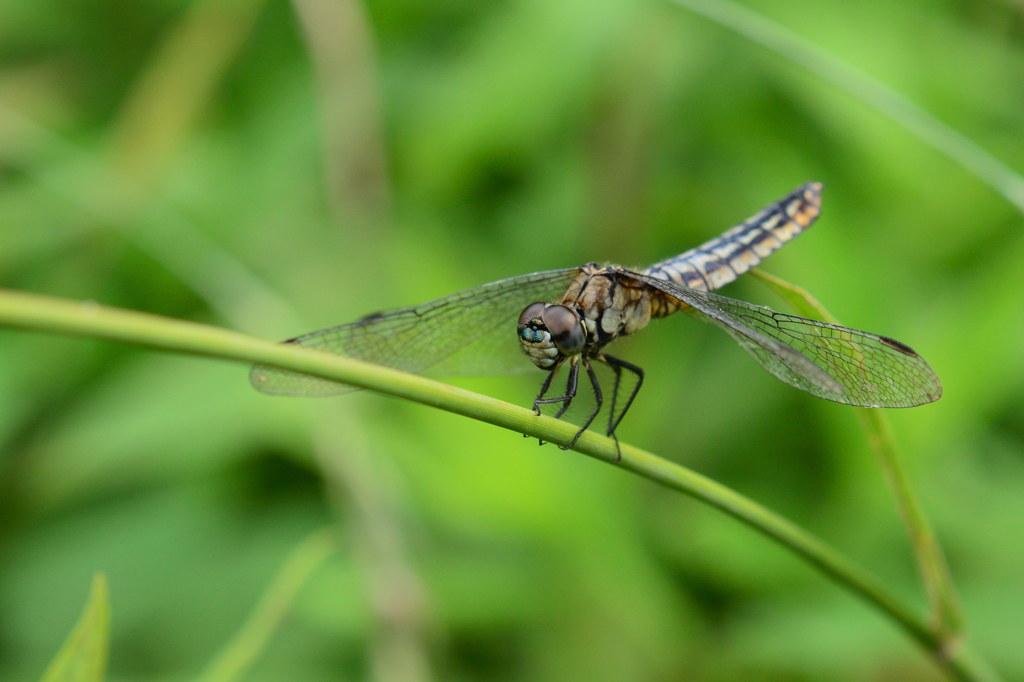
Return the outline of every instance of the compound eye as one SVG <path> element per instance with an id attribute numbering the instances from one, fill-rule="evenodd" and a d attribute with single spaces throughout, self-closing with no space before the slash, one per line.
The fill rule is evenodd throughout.
<path id="1" fill-rule="evenodd" d="M 567 307 L 559 305 L 552 305 L 543 310 L 542 318 L 550 333 L 552 340 L 560 352 L 567 356 L 575 355 L 581 351 L 585 343 L 585 335 L 583 327 L 577 314 Z"/>
<path id="2" fill-rule="evenodd" d="M 519 331 L 521 331 L 527 327 L 532 320 L 541 318 L 543 312 L 546 304 L 542 302 L 537 302 L 531 304 L 525 308 L 519 317 L 518 324 Z"/>

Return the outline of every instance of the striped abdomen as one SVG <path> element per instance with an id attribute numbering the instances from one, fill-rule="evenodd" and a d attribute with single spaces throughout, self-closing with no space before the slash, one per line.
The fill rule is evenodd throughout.
<path id="1" fill-rule="evenodd" d="M 811 182 L 803 185 L 779 201 L 767 207 L 744 222 L 730 229 L 720 236 L 682 254 L 651 266 L 643 271 L 646 275 L 675 282 L 684 286 L 705 291 L 713 291 L 735 280 L 742 274 L 757 265 L 812 224 L 820 212 L 822 183 Z M 655 312 L 654 317 L 674 312 L 676 307 L 667 310 Z"/>

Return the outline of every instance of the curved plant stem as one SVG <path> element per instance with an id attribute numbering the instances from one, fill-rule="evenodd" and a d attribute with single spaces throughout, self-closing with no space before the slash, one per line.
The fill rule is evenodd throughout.
<path id="1" fill-rule="evenodd" d="M 931 607 L 931 616 L 934 628 L 946 646 L 954 646 L 964 629 L 964 617 L 960 601 L 941 547 L 910 485 L 891 426 L 885 414 L 879 409 L 856 408 L 857 413 L 870 445 L 875 452 L 887 481 L 897 501 L 901 517 L 907 529 Z M 753 276 L 771 288 L 801 315 L 836 324 L 841 324 L 808 291 L 756 268 L 750 271 Z"/>
<path id="2" fill-rule="evenodd" d="M 521 407 L 415 375 L 293 345 L 282 345 L 220 328 L 81 302 L 0 290 L 0 325 L 126 342 L 164 350 L 250 363 L 260 363 L 331 379 L 459 414 L 560 445 L 571 443 L 577 427 Z M 946 648 L 937 633 L 899 598 L 891 594 L 875 577 L 808 532 L 761 505 L 700 474 L 632 446 L 622 443 L 619 463 L 615 441 L 588 431 L 577 442 L 573 450 L 618 466 L 700 500 L 736 518 L 782 544 L 843 587 L 861 597 L 894 620 L 949 673 L 964 681 L 999 680 L 964 642 Z"/>
<path id="3" fill-rule="evenodd" d="M 762 15 L 732 0 L 672 0 L 678 4 L 790 60 L 846 92 L 901 126 L 932 147 L 955 161 L 1001 195 L 1024 214 L 1024 177 L 964 135 L 904 96 L 876 79 L 862 72 L 802 37 Z"/>

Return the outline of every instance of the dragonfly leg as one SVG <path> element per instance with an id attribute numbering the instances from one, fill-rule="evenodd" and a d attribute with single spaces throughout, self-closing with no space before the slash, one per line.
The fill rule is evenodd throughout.
<path id="1" fill-rule="evenodd" d="M 561 449 L 567 450 L 573 447 L 579 438 L 587 429 L 599 412 L 602 406 L 603 400 L 602 392 L 595 373 L 587 358 L 580 356 L 590 380 L 594 391 L 596 407 L 576 434 L 572 441 L 566 446 L 560 446 Z"/>
<path id="2" fill-rule="evenodd" d="M 615 372 L 616 378 L 611 405 L 607 435 L 613 436 L 618 426 L 631 406 L 643 383 L 645 376 L 644 370 L 633 364 L 612 356 L 602 354 L 595 356 L 595 359 L 605 363 Z M 615 409 L 622 370 L 629 371 L 637 377 L 637 381 L 630 394 L 620 414 L 616 418 Z"/>
<path id="3" fill-rule="evenodd" d="M 568 410 L 571 405 L 573 398 L 576 396 L 578 387 L 578 374 L 579 362 L 574 362 L 571 366 L 569 375 L 566 386 L 566 393 L 567 399 L 564 401 L 562 406 L 554 416 L 555 419 L 560 419 L 564 413 Z"/>
<path id="4" fill-rule="evenodd" d="M 549 388 L 554 376 L 557 372 L 557 368 L 551 371 L 542 386 L 541 392 L 538 397 L 534 402 L 533 408 L 539 417 L 541 413 L 540 405 L 561 402 L 563 403 L 559 411 L 553 417 L 557 419 L 561 417 L 569 408 L 573 399 L 577 395 L 579 365 L 578 356 L 574 356 L 570 361 L 570 368 L 567 380 L 565 395 L 555 398 L 544 399 L 543 397 Z M 543 445 L 545 441 L 539 440 L 539 444 Z"/>
<path id="5" fill-rule="evenodd" d="M 615 441 L 617 453 L 616 463 L 621 461 L 621 452 L 618 439 L 615 432 L 639 391 L 644 379 L 645 372 L 637 366 L 612 356 L 595 354 L 594 359 L 603 362 L 611 368 L 615 374 L 615 380 L 609 412 L 608 430 L 606 434 Z M 621 374 L 624 369 L 631 372 L 637 377 L 637 381 L 630 394 L 623 409 L 616 419 L 616 407 L 621 381 Z"/>
<path id="6" fill-rule="evenodd" d="M 609 409 L 609 423 L 607 435 L 613 439 L 616 445 L 616 463 L 621 461 L 621 451 L 618 439 L 614 432 L 613 421 L 615 417 L 615 407 L 619 392 L 622 368 L 619 365 L 608 363 L 606 359 L 601 356 L 595 356 L 595 359 L 605 362 L 613 370 L 615 377 Z"/>
<path id="7" fill-rule="evenodd" d="M 539 394 L 533 405 L 533 409 L 538 416 L 542 414 L 539 406 L 540 402 L 549 389 L 554 377 L 558 370 L 558 366 L 549 372 L 543 383 Z"/>
<path id="8" fill-rule="evenodd" d="M 618 397 L 619 390 L 621 382 L 621 376 L 622 368 L 615 364 L 607 363 L 606 359 L 595 355 L 595 359 L 604 361 L 613 370 L 615 377 L 609 409 L 608 429 L 607 434 L 610 435 L 613 433 L 613 422 L 615 415 L 615 408 Z"/>
<path id="9" fill-rule="evenodd" d="M 558 369 L 557 367 L 548 373 L 548 374 L 543 383 L 539 394 L 533 405 L 533 409 L 539 417 L 541 414 L 541 410 L 537 401 L 541 400 L 545 394 L 549 389 L 554 377 Z M 528 438 L 528 434 L 523 434 L 523 438 Z M 539 444 L 543 445 L 543 441 L 539 441 Z"/>
<path id="10" fill-rule="evenodd" d="M 555 373 L 553 371 L 542 387 L 542 392 L 534 402 L 534 409 L 539 416 L 541 404 L 565 403 L 562 408 L 557 414 L 556 418 L 561 416 L 565 411 L 577 393 L 579 364 L 579 356 L 573 356 L 570 361 L 570 369 L 565 394 L 555 398 L 550 398 L 544 399 L 543 396 L 549 387 Z"/>

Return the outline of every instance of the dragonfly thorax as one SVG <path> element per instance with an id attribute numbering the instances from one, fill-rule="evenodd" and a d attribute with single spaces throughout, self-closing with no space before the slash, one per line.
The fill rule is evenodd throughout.
<path id="1" fill-rule="evenodd" d="M 525 352 L 539 368 L 548 370 L 556 367 L 566 358 L 581 353 L 586 343 L 586 331 L 577 312 L 566 306 L 538 302 L 530 305 L 521 313 L 517 327 L 517 334 Z"/>
<path id="2" fill-rule="evenodd" d="M 633 334 L 645 327 L 656 311 L 652 309 L 652 299 L 657 297 L 647 286 L 636 280 L 632 273 L 620 267 L 612 265 L 602 267 L 592 263 L 581 266 L 579 274 L 570 285 L 561 300 L 562 304 L 570 307 L 578 312 L 587 335 L 585 355 L 596 353 L 619 337 Z"/>

